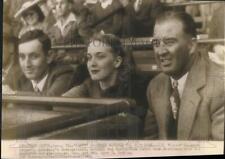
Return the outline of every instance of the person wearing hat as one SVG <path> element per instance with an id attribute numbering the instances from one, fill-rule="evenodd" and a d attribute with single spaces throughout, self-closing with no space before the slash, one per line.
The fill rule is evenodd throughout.
<path id="1" fill-rule="evenodd" d="M 44 31 L 46 31 L 47 27 L 44 22 L 45 16 L 43 12 L 39 6 L 38 3 L 41 1 L 39 0 L 35 0 L 33 1 L 29 1 L 25 2 L 19 10 L 15 15 L 14 17 L 17 18 L 21 18 L 21 20 L 23 24 L 23 26 L 19 33 L 18 37 L 20 38 L 22 35 L 28 31 L 34 30 L 36 29 L 40 29 Z"/>

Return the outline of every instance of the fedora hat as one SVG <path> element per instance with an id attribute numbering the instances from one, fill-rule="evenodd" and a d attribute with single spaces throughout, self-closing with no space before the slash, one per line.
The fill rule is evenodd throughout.
<path id="1" fill-rule="evenodd" d="M 14 16 L 16 18 L 20 17 L 23 13 L 32 8 L 37 7 L 35 8 L 40 8 L 38 5 L 38 3 L 42 1 L 43 0 L 34 0 L 32 1 L 28 1 L 24 3 Z"/>

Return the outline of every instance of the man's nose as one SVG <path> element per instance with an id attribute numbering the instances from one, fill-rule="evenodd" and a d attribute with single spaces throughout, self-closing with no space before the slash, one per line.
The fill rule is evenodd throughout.
<path id="1" fill-rule="evenodd" d="M 28 58 L 26 58 L 25 61 L 25 65 L 26 67 L 30 67 L 31 65 L 31 60 Z"/>
<path id="2" fill-rule="evenodd" d="M 157 53 L 157 54 L 162 56 L 163 55 L 167 53 L 168 51 L 164 44 L 159 44 L 161 45 L 156 48 L 155 49 L 155 53 Z"/>

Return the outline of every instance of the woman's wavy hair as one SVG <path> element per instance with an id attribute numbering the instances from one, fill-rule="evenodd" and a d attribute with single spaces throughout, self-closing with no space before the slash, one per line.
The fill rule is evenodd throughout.
<path id="1" fill-rule="evenodd" d="M 122 62 L 118 69 L 119 69 L 119 72 L 118 79 L 120 82 L 125 81 L 127 81 L 129 79 L 130 75 L 133 70 L 133 64 L 131 58 L 129 57 L 127 52 L 125 52 L 124 48 L 119 38 L 116 36 L 112 34 L 94 34 L 92 38 L 90 39 L 89 44 L 94 41 L 98 41 L 106 45 L 111 47 L 112 51 L 112 53 L 116 56 L 120 56 L 122 58 Z M 95 44 L 99 44 L 101 43 L 97 43 Z"/>

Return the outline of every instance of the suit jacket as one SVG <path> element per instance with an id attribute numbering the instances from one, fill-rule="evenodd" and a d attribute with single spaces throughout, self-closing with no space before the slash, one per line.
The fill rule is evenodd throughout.
<path id="1" fill-rule="evenodd" d="M 215 64 L 205 57 L 203 57 L 199 54 L 198 54 L 189 72 L 181 100 L 181 103 L 179 113 L 177 135 L 177 140 L 224 140 L 224 107 L 225 103 L 224 88 L 224 82 L 225 78 L 224 73 L 224 68 Z M 158 134 L 160 139 L 168 139 L 167 129 L 169 125 L 168 124 L 168 113 L 171 108 L 169 99 L 171 91 L 171 87 L 170 78 L 167 74 L 161 73 L 155 78 L 151 81 L 148 87 L 147 92 L 147 96 L 150 108 L 149 109 L 149 114 L 153 113 L 157 122 L 158 128 Z"/>
<path id="2" fill-rule="evenodd" d="M 68 90 L 75 84 L 80 84 L 80 83 L 77 79 L 79 78 L 74 78 L 77 76 L 74 71 L 73 68 L 70 67 L 65 65 L 50 65 L 47 79 L 44 86 L 43 90 L 41 93 L 41 95 L 46 96 L 59 96 Z M 31 81 L 28 79 L 23 75 L 22 75 L 19 80 L 17 84 L 17 88 L 15 88 L 19 91 L 26 92 L 34 92 L 34 90 Z M 24 95 L 26 94 L 25 92 Z"/>

